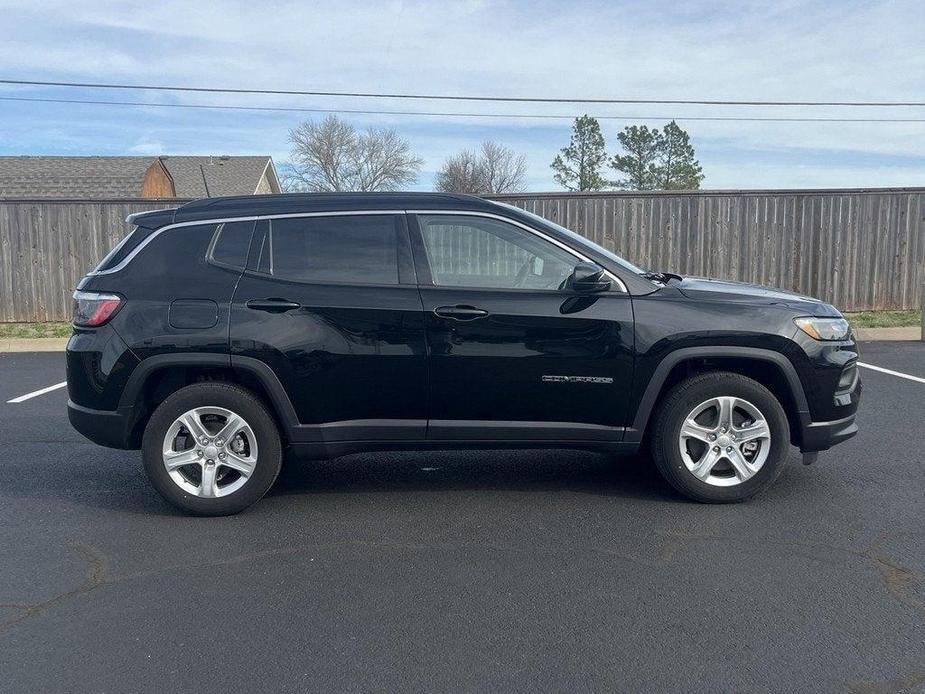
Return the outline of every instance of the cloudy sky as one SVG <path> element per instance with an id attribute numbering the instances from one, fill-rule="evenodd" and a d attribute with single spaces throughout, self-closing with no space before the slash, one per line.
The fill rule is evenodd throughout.
<path id="1" fill-rule="evenodd" d="M 922 0 L 887 2 L 820 1 L 644 2 L 430 2 L 393 1 L 316 3 L 194 2 L 0 1 L 0 78 L 250 88 L 576 98 L 883 101 L 925 101 L 925 15 Z M 585 112 L 599 117 L 611 151 L 618 131 L 630 121 L 658 125 L 673 117 L 690 132 L 710 188 L 925 186 L 925 123 L 792 123 L 696 121 L 703 116 L 925 118 L 925 108 L 767 108 L 640 105 L 514 104 L 152 92 L 0 86 L 0 97 L 96 99 L 186 104 L 516 114 L 516 118 L 344 114 L 358 127 L 394 126 L 426 161 L 417 187 L 426 190 L 445 156 L 492 138 L 528 156 L 530 190 L 556 190 L 548 164 L 569 138 L 570 118 Z M 0 154 L 271 154 L 279 164 L 288 158 L 288 130 L 313 113 L 225 111 L 150 107 L 58 104 L 0 100 Z M 529 118 L 525 115 L 566 116 L 561 119 Z"/>

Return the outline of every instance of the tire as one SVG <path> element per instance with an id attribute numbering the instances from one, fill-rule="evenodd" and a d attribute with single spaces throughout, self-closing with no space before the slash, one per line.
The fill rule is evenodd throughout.
<path id="1" fill-rule="evenodd" d="M 152 485 L 166 501 L 188 514 L 202 516 L 220 516 L 238 513 L 262 498 L 275 481 L 281 467 L 282 450 L 279 432 L 273 418 L 261 401 L 246 389 L 230 383 L 204 382 L 184 387 L 171 395 L 156 408 L 146 425 L 142 442 L 144 469 Z M 205 438 L 198 442 L 188 434 L 196 426 Z M 229 440 L 219 439 L 224 430 L 229 432 Z"/>
<path id="2" fill-rule="evenodd" d="M 789 425 L 786 414 L 777 398 L 761 384 L 745 376 L 729 372 L 708 372 L 686 379 L 672 388 L 665 396 L 655 416 L 651 438 L 652 457 L 660 473 L 673 488 L 688 498 L 704 503 L 727 503 L 744 501 L 767 488 L 778 478 L 786 462 L 790 441 Z M 732 427 L 723 428 L 723 423 L 732 420 Z"/>

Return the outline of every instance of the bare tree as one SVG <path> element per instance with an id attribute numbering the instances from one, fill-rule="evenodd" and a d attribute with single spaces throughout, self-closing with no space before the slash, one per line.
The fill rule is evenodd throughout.
<path id="1" fill-rule="evenodd" d="M 512 150 L 492 141 L 482 142 L 478 154 L 465 150 L 447 159 L 435 178 L 435 187 L 438 191 L 477 194 L 491 194 L 517 192 L 523 189 L 526 167 L 526 159 L 524 155 L 516 155 Z"/>
<path id="2" fill-rule="evenodd" d="M 287 190 L 299 190 L 315 192 L 350 191 L 386 191 L 395 190 L 415 182 L 423 160 L 413 155 L 408 141 L 400 137 L 394 130 L 373 128 L 359 134 L 351 124 L 331 115 L 320 122 L 307 121 L 290 131 L 290 141 L 292 145 L 292 161 L 284 175 L 284 183 Z"/>
<path id="3" fill-rule="evenodd" d="M 441 170 L 437 173 L 435 181 L 435 189 L 439 191 L 475 194 L 484 194 L 487 189 L 487 185 L 482 167 L 478 157 L 469 150 L 463 150 L 459 154 L 449 157 L 444 164 Z"/>
<path id="4" fill-rule="evenodd" d="M 526 155 L 516 155 L 512 150 L 492 141 L 482 142 L 481 151 L 481 163 L 486 180 L 487 192 L 495 194 L 520 192 L 523 188 L 526 171 Z"/>

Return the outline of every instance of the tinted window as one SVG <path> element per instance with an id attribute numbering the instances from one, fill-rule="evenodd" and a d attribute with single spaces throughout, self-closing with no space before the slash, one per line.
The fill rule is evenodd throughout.
<path id="1" fill-rule="evenodd" d="M 219 225 L 216 238 L 213 244 L 212 259 L 217 262 L 235 267 L 245 267 L 254 222 L 231 222 Z"/>
<path id="2" fill-rule="evenodd" d="M 399 215 L 340 215 L 271 220 L 269 233 L 266 238 L 257 263 L 259 270 L 281 278 L 309 282 L 345 282 L 359 284 L 399 284 L 398 239 L 400 219 Z"/>
<path id="3" fill-rule="evenodd" d="M 557 289 L 573 271 L 578 259 L 568 252 L 534 234 L 511 224 L 487 218 L 456 216 L 425 215 L 419 218 L 434 285 L 441 286 L 480 287 L 490 288 Z"/>
<path id="4" fill-rule="evenodd" d="M 567 228 L 533 213 L 508 204 L 492 201 L 496 205 L 512 209 L 535 220 L 541 230 L 544 226 L 553 228 L 572 239 L 574 243 L 601 254 L 635 274 L 643 274 L 643 270 L 609 250 Z"/>

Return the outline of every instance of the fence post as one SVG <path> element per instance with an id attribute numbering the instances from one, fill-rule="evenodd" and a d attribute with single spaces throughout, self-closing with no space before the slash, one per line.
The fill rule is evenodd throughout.
<path id="1" fill-rule="evenodd" d="M 921 318 L 921 333 L 920 337 L 921 341 L 925 342 L 925 280 L 924 278 L 921 287 L 921 301 L 920 306 L 922 315 Z"/>

